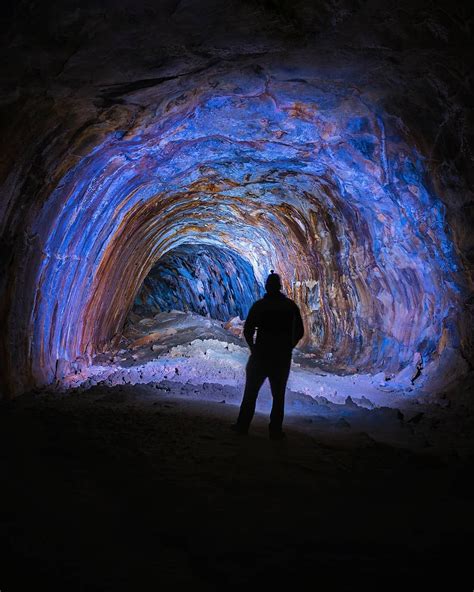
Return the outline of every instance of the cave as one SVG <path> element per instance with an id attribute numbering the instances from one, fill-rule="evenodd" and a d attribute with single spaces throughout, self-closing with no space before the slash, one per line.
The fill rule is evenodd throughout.
<path id="1" fill-rule="evenodd" d="M 11 476 L 2 492 L 2 590 L 23 590 L 38 582 L 53 590 L 130 590 L 159 585 L 233 589 L 249 583 L 298 585 L 316 573 L 338 590 L 378 589 L 392 585 L 473 584 L 467 567 L 473 529 L 469 480 L 473 465 L 473 234 L 472 9 L 467 3 L 417 0 L 383 4 L 371 1 L 201 0 L 50 2 L 47 7 L 27 0 L 5 9 L 1 122 L 4 145 L 0 207 L 0 412 L 3 474 Z M 274 269 L 282 279 L 282 290 L 301 310 L 305 334 L 295 348 L 286 399 L 287 442 L 267 442 L 266 429 L 272 397 L 267 383 L 262 388 L 251 433 L 244 439 L 228 431 L 241 400 L 249 351 L 242 332 L 251 304 L 264 296 L 266 276 Z"/>

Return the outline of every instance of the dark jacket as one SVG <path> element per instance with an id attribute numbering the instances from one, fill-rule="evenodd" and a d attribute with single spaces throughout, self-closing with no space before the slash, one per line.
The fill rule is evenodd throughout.
<path id="1" fill-rule="evenodd" d="M 280 292 L 271 294 L 266 293 L 264 297 L 253 304 L 247 317 L 244 327 L 244 336 L 253 353 L 274 355 L 279 354 L 289 354 L 304 334 L 304 329 L 300 311 L 295 302 Z M 254 342 L 255 329 L 257 329 L 257 335 Z"/>

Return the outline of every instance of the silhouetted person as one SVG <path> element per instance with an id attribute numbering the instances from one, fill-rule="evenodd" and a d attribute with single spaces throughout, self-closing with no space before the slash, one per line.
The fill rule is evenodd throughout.
<path id="1" fill-rule="evenodd" d="M 269 379 L 273 400 L 269 428 L 269 434 L 271 439 L 282 439 L 285 435 L 282 429 L 284 413 L 285 392 L 291 364 L 292 350 L 305 333 L 300 312 L 296 303 L 282 294 L 280 277 L 272 271 L 265 284 L 266 294 L 252 305 L 244 326 L 244 336 L 250 348 L 251 352 L 246 369 L 246 383 L 237 423 L 232 426 L 234 431 L 246 434 L 254 414 L 258 393 L 265 379 Z M 255 329 L 257 329 L 256 338 L 254 342 Z"/>

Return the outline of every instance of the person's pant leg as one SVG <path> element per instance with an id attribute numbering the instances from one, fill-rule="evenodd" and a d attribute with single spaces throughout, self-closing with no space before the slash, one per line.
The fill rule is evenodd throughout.
<path id="1" fill-rule="evenodd" d="M 270 421 L 269 430 L 272 432 L 281 432 L 284 416 L 285 393 L 291 365 L 291 357 L 278 360 L 269 373 L 269 380 L 273 399 L 272 408 L 270 416 Z"/>
<path id="2" fill-rule="evenodd" d="M 255 412 L 256 403 L 259 391 L 267 375 L 264 368 L 255 355 L 252 354 L 249 359 L 246 368 L 246 383 L 237 423 L 242 432 L 247 430 L 251 422 Z"/>

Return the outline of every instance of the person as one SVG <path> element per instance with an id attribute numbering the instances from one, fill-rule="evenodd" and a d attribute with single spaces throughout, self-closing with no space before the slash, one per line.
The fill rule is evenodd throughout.
<path id="1" fill-rule="evenodd" d="M 238 418 L 232 429 L 241 434 L 247 433 L 254 414 L 258 393 L 265 379 L 269 379 L 273 401 L 270 417 L 269 432 L 270 439 L 281 439 L 285 437 L 282 427 L 284 415 L 285 390 L 290 370 L 293 349 L 304 335 L 304 329 L 300 311 L 296 303 L 281 292 L 282 287 L 280 276 L 272 270 L 265 283 L 266 292 L 263 298 L 255 302 L 251 307 L 244 325 L 244 337 L 251 351 L 246 368 L 246 384 Z M 257 335 L 254 341 L 254 335 L 257 328 Z"/>

